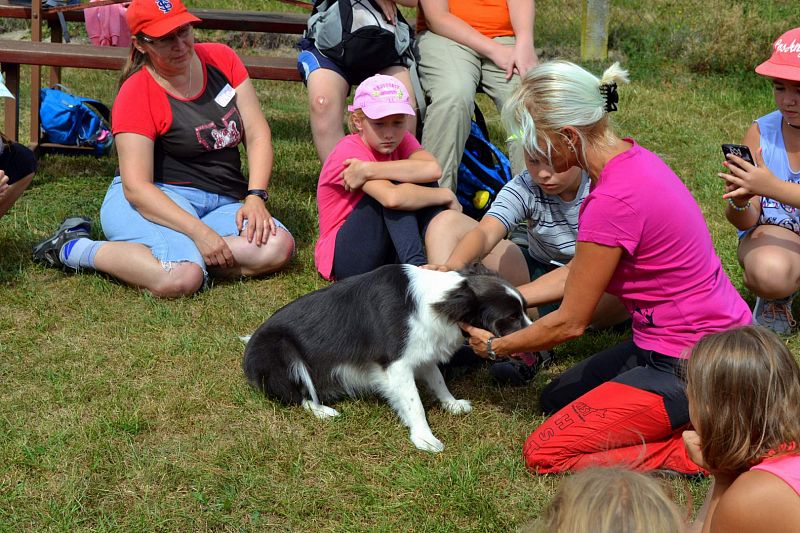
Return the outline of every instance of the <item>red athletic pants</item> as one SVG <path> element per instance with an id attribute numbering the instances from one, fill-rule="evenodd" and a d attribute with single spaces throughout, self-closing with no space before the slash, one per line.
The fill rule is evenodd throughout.
<path id="1" fill-rule="evenodd" d="M 629 341 L 593 356 L 565 372 L 545 389 L 542 396 L 542 407 L 555 413 L 531 434 L 525 443 L 523 454 L 528 469 L 536 473 L 554 473 L 596 466 L 620 465 L 639 470 L 667 469 L 687 474 L 696 474 L 704 471 L 688 458 L 682 440 L 682 431 L 689 421 L 683 382 L 676 374 L 673 358 L 638 349 Z M 571 399 L 577 392 L 579 397 Z"/>

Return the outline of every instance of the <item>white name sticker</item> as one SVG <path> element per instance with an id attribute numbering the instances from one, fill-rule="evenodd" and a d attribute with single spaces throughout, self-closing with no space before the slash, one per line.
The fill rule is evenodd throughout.
<path id="1" fill-rule="evenodd" d="M 226 107 L 228 105 L 235 95 L 235 90 L 227 83 L 218 94 L 215 98 L 215 102 L 222 107 Z"/>

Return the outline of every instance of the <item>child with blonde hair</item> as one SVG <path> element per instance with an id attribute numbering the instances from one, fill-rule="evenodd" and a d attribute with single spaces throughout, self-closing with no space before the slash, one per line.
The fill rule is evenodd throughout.
<path id="1" fill-rule="evenodd" d="M 634 471 L 616 467 L 612 468 L 590 468 L 565 478 L 562 482 L 557 493 L 538 520 L 520 529 L 524 533 L 585 533 L 590 531 L 596 533 L 678 533 L 686 530 L 686 523 L 679 510 L 656 479 Z"/>
<path id="2" fill-rule="evenodd" d="M 734 531 L 738 533 L 759 532 L 796 532 L 800 527 L 800 381 L 800 369 L 796 360 L 776 334 L 763 327 L 748 326 L 704 337 L 693 349 L 687 368 L 687 394 L 693 431 L 683 432 L 688 455 L 713 475 L 714 483 L 691 531 L 713 532 Z"/>
<path id="3" fill-rule="evenodd" d="M 421 240 L 432 218 L 444 208 L 461 209 L 453 192 L 435 185 L 442 171 L 437 160 L 407 131 L 407 121 L 415 115 L 406 87 L 393 76 L 375 75 L 365 80 L 357 88 L 348 122 L 353 133 L 339 141 L 325 161 L 319 179 L 317 190 L 320 235 L 315 248 L 315 263 L 320 274 L 326 279 L 342 279 L 370 271 L 385 264 L 400 263 L 424 265 L 427 261 Z"/>

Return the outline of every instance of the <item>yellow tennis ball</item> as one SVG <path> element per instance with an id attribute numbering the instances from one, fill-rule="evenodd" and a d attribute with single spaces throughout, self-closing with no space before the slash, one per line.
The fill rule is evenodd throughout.
<path id="1" fill-rule="evenodd" d="M 473 195 L 472 203 L 475 208 L 480 210 L 485 208 L 489 202 L 490 198 L 490 194 L 489 191 L 483 190 L 479 190 Z"/>

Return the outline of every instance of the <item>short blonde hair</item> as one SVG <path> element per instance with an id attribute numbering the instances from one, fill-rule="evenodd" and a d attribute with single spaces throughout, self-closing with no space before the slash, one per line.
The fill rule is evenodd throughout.
<path id="1" fill-rule="evenodd" d="M 747 326 L 720 333 L 705 336 L 694 346 L 687 368 L 687 393 L 696 430 L 701 437 L 703 457 L 711 471 L 734 475 L 741 473 L 770 455 L 789 452 L 798 453 L 800 444 L 800 367 L 781 339 L 770 330 L 756 326 Z"/>
<path id="2" fill-rule="evenodd" d="M 514 139 L 518 140 L 528 154 L 551 161 L 553 136 L 559 135 L 566 126 L 574 127 L 581 140 L 582 156 L 585 163 L 585 148 L 587 144 L 610 143 L 606 98 L 600 90 L 603 85 L 628 82 L 628 72 L 615 63 L 605 71 L 602 77 L 598 78 L 580 66 L 566 61 L 549 61 L 541 64 L 529 70 L 523 78 L 521 84 L 506 101 L 502 112 L 504 124 Z M 538 145 L 540 141 L 544 143 L 544 147 Z"/>
<path id="3" fill-rule="evenodd" d="M 347 118 L 348 129 L 352 133 L 358 134 L 361 130 L 357 127 L 356 123 L 356 119 L 361 122 L 365 121 L 367 117 L 366 116 L 362 109 L 357 109 L 351 112 L 350 112 Z"/>
<path id="4" fill-rule="evenodd" d="M 538 520 L 521 528 L 522 533 L 546 532 L 551 533 L 674 533 L 686 530 L 686 521 L 658 481 L 646 475 L 623 468 L 613 467 L 609 468 L 590 468 L 566 477 L 562 482 L 557 493 Z"/>

